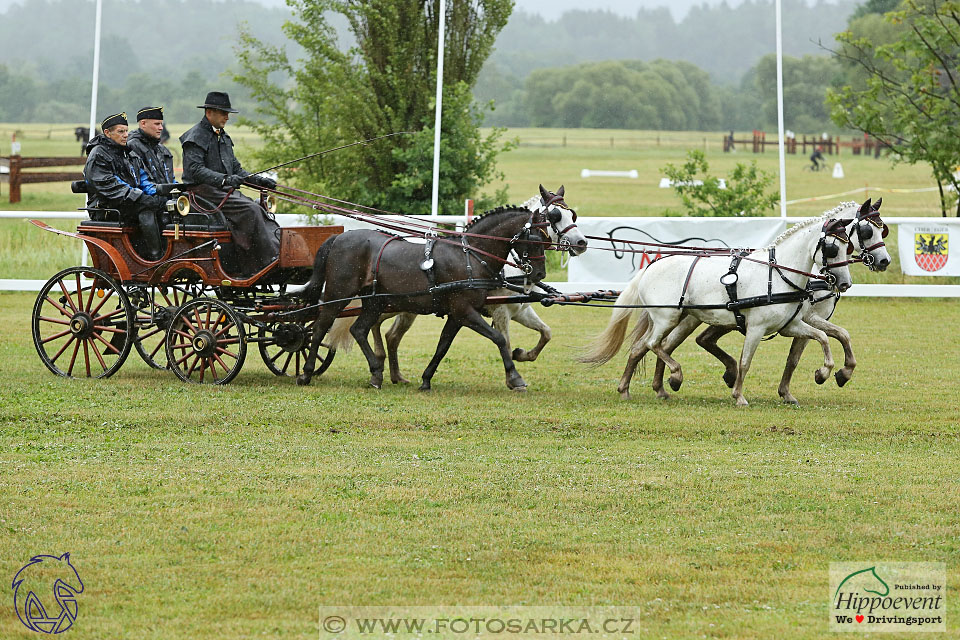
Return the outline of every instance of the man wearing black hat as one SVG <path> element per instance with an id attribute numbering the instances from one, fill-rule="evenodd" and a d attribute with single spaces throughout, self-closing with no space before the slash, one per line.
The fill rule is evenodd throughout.
<path id="1" fill-rule="evenodd" d="M 239 112 L 231 108 L 228 94 L 221 92 L 210 92 L 201 108 L 205 110 L 204 118 L 179 138 L 183 148 L 184 182 L 200 184 L 195 193 L 215 206 L 222 202 L 221 210 L 230 226 L 237 254 L 246 258 L 243 268 L 246 276 L 260 271 L 276 259 L 279 253 L 278 225 L 257 202 L 241 194 L 237 189 L 244 183 L 271 189 L 276 187 L 276 182 L 264 176 L 252 175 L 244 170 L 235 156 L 232 141 L 224 129 L 230 114 Z"/>
<path id="2" fill-rule="evenodd" d="M 144 107 L 137 113 L 138 129 L 129 134 L 127 146 L 137 154 L 143 161 L 149 177 L 154 184 L 171 184 L 176 182 L 173 166 L 173 155 L 161 142 L 164 125 L 163 107 Z"/>
<path id="3" fill-rule="evenodd" d="M 106 117 L 101 124 L 102 134 L 95 136 L 86 147 L 88 155 L 83 172 L 88 188 L 87 207 L 92 208 L 115 209 L 120 212 L 122 222 L 139 224 L 140 232 L 138 251 L 147 259 L 158 260 L 162 255 L 162 240 L 156 216 L 164 210 L 165 200 L 156 193 L 156 187 L 150 180 L 140 158 L 126 146 L 128 137 L 128 124 L 125 112 Z"/>

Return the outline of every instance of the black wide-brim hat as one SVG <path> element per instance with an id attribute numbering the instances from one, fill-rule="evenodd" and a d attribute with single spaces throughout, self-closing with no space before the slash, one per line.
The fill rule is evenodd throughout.
<path id="1" fill-rule="evenodd" d="M 197 106 L 198 108 L 207 109 L 215 109 L 230 113 L 238 113 L 239 111 L 231 108 L 231 104 L 228 94 L 224 92 L 209 92 L 206 97 L 205 104 Z"/>

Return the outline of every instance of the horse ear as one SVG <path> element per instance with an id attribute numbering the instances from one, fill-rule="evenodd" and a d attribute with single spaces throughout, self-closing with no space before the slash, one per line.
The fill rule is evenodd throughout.
<path id="1" fill-rule="evenodd" d="M 557 193 L 558 196 L 562 197 L 564 194 L 564 187 L 565 186 L 561 185 L 558 190 Z"/>
<path id="2" fill-rule="evenodd" d="M 873 205 L 872 207 L 873 211 L 879 211 L 880 208 L 882 203 L 882 197 L 880 197 Z"/>
<path id="3" fill-rule="evenodd" d="M 866 214 L 870 212 L 871 206 L 871 198 L 867 198 L 867 199 L 862 205 L 859 211 L 860 214 Z"/>
<path id="4" fill-rule="evenodd" d="M 539 186 L 540 195 L 545 201 L 549 199 L 549 194 L 543 186 L 541 183 Z"/>

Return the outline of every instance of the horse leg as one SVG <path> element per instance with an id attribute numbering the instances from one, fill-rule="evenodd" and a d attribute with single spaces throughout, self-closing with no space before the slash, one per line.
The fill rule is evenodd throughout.
<path id="1" fill-rule="evenodd" d="M 431 380 L 437 369 L 440 362 L 446 354 L 453 340 L 463 325 L 450 314 L 442 329 L 435 354 L 427 366 L 422 375 L 422 383 L 418 390 L 423 391 L 427 391 L 431 390 Z"/>
<path id="2" fill-rule="evenodd" d="M 743 395 L 742 391 L 744 379 L 749 369 L 752 359 L 759 344 L 763 337 L 764 332 L 764 328 L 760 326 L 748 325 L 743 348 L 740 359 L 737 375 L 733 389 L 732 396 L 736 401 L 737 406 L 747 406 L 748 402 Z"/>
<path id="3" fill-rule="evenodd" d="M 696 339 L 697 344 L 702 348 L 715 357 L 725 366 L 725 371 L 723 375 L 723 379 L 725 383 L 729 388 L 733 388 L 737 377 L 737 361 L 725 351 L 718 346 L 718 340 L 732 330 L 719 326 L 710 326 L 701 333 Z"/>
<path id="4" fill-rule="evenodd" d="M 624 372 L 618 385 L 618 390 L 623 400 L 630 400 L 629 388 L 631 380 L 637 366 L 649 350 L 660 349 L 664 336 L 675 328 L 681 322 L 682 314 L 673 310 L 667 314 L 654 316 L 653 310 L 648 310 L 639 316 L 631 335 L 638 336 L 633 343 Z M 679 370 L 679 365 L 667 355 L 667 360 L 672 362 Z"/>
<path id="5" fill-rule="evenodd" d="M 398 357 L 398 350 L 399 344 L 405 334 L 412 326 L 416 318 L 416 314 L 406 313 L 400 313 L 396 317 L 386 335 L 387 353 L 389 363 L 391 382 L 395 384 L 401 383 L 406 384 L 410 382 L 402 374 L 399 368 Z"/>
<path id="6" fill-rule="evenodd" d="M 518 347 L 512 351 L 512 358 L 516 361 L 535 361 L 544 347 L 552 339 L 552 332 L 550 328 L 536 313 L 532 306 L 528 303 L 523 303 L 517 312 L 513 314 L 512 319 L 522 325 L 532 330 L 539 332 L 540 338 L 536 346 L 528 351 Z M 494 313 L 494 327 L 502 332 L 507 340 L 507 349 L 510 345 L 508 329 L 509 319 L 502 327 L 498 325 L 498 315 Z"/>
<path id="7" fill-rule="evenodd" d="M 791 337 L 811 338 L 817 340 L 821 345 L 824 355 L 824 365 L 815 372 L 815 381 L 819 384 L 823 384 L 829 376 L 834 367 L 834 363 L 832 353 L 826 333 L 814 327 L 802 320 L 798 320 L 793 322 L 779 333 Z"/>
<path id="8" fill-rule="evenodd" d="M 357 319 L 350 328 L 350 332 L 355 339 L 368 362 L 368 366 L 371 373 L 369 384 L 375 388 L 380 389 L 382 385 L 383 375 L 383 358 L 378 358 L 368 342 L 368 335 L 372 327 L 378 323 L 382 309 L 379 304 L 366 304 Z"/>
<path id="9" fill-rule="evenodd" d="M 525 391 L 527 386 L 517 370 L 512 359 L 505 336 L 487 323 L 476 309 L 471 308 L 460 319 L 463 325 L 473 330 L 492 341 L 497 347 L 503 360 L 507 387 L 517 391 Z"/>
<path id="10" fill-rule="evenodd" d="M 810 339 L 797 337 L 793 339 L 790 350 L 781 379 L 778 392 L 784 403 L 798 405 L 799 403 L 791 393 L 789 388 L 793 373 L 798 365 L 803 351 L 808 343 Z"/>
<path id="11" fill-rule="evenodd" d="M 847 330 L 820 317 L 813 317 L 805 320 L 807 323 L 839 341 L 843 347 L 844 353 L 844 366 L 835 373 L 835 378 L 839 387 L 843 387 L 848 382 L 852 376 L 853 371 L 856 366 L 856 360 L 853 353 L 850 335 Z"/>
<path id="12" fill-rule="evenodd" d="M 382 315 L 374 325 L 370 332 L 373 338 L 373 351 L 378 360 L 382 362 L 386 361 L 386 353 L 384 346 L 381 329 L 385 319 Z"/>
<path id="13" fill-rule="evenodd" d="M 678 326 L 673 329 L 664 340 L 663 349 L 669 356 L 693 332 L 700 323 L 695 317 L 687 315 L 683 319 Z M 652 387 L 660 399 L 667 399 L 671 396 L 663 389 L 663 377 L 665 369 L 665 362 L 658 357 L 655 367 Z M 671 375 L 670 386 L 674 391 L 678 391 L 683 381 L 681 373 L 678 381 Z"/>
<path id="14" fill-rule="evenodd" d="M 322 339 L 326 334 L 342 309 L 346 307 L 349 301 L 332 305 L 326 305 L 322 307 L 314 326 L 309 348 L 301 374 L 297 378 L 297 385 L 302 386 L 309 385 L 314 372 L 319 349 Z"/>

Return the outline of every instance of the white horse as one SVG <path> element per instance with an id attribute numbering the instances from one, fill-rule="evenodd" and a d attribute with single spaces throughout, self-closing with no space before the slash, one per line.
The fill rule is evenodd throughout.
<path id="1" fill-rule="evenodd" d="M 882 198 L 870 206 L 870 198 L 863 205 L 853 202 L 843 203 L 827 214 L 844 221 L 844 229 L 850 240 L 850 248 L 859 250 L 861 257 L 870 270 L 884 271 L 892 261 L 883 241 L 889 229 L 879 216 Z M 838 340 L 844 348 L 844 366 L 834 374 L 838 386 L 842 387 L 851 379 L 856 363 L 848 330 L 829 322 L 839 301 L 839 291 L 812 291 L 813 299 L 804 301 L 800 314 L 805 322 L 825 332 L 828 336 Z M 733 386 L 737 373 L 737 361 L 718 346 L 718 340 L 732 330 L 721 326 L 710 326 L 696 337 L 696 343 L 720 360 L 725 366 L 723 378 L 729 387 Z M 790 381 L 809 339 L 797 336 L 793 340 L 777 392 L 786 404 L 799 404 L 790 391 Z M 701 324 L 695 317 L 688 316 L 671 333 L 664 342 L 664 349 L 670 354 Z M 658 359 L 653 379 L 653 388 L 661 398 L 668 398 L 669 394 L 663 388 L 664 363 Z M 815 381 L 821 385 L 825 380 L 815 375 Z M 860 215 L 868 209 L 867 215 Z"/>
<path id="2" fill-rule="evenodd" d="M 745 334 L 745 341 L 733 387 L 733 396 L 740 407 L 748 404 L 742 392 L 744 379 L 760 340 L 766 335 L 774 333 L 816 339 L 824 350 L 824 365 L 817 372 L 825 380 L 834 365 L 827 334 L 805 322 L 799 313 L 798 306 L 819 255 L 824 271 L 844 290 L 851 282 L 846 261 L 830 262 L 841 253 L 836 234 L 835 210 L 793 226 L 775 239 L 770 247 L 744 255 L 720 256 L 673 255 L 656 261 L 635 276 L 617 299 L 617 306 L 607 327 L 594 341 L 581 361 L 598 365 L 613 359 L 623 342 L 628 322 L 636 307 L 645 307 L 631 335 L 632 349 L 618 389 L 624 399 L 629 398 L 629 385 L 636 367 L 648 351 L 652 351 L 671 369 L 670 384 L 675 391 L 683 382 L 681 366 L 664 347 L 664 339 L 688 315 L 711 325 L 733 328 L 741 326 Z M 730 305 L 733 300 L 739 300 L 741 305 Z"/>
<path id="3" fill-rule="evenodd" d="M 556 193 L 551 193 L 540 184 L 540 193 L 524 202 L 522 206 L 534 212 L 545 210 L 549 225 L 546 229 L 552 243 L 572 256 L 581 255 L 587 248 L 587 240 L 576 224 L 577 214 L 563 202 L 564 190 L 562 184 Z M 552 336 L 551 328 L 537 315 L 531 303 L 509 303 L 490 306 L 484 309 L 492 316 L 492 326 L 506 338 L 508 350 L 510 345 L 509 325 L 512 320 L 539 333 L 540 338 L 536 346 L 528 351 L 518 347 L 512 351 L 512 359 L 516 361 L 535 361 Z M 406 313 L 383 314 L 372 330 L 375 355 L 381 360 L 388 359 L 391 380 L 394 384 L 410 382 L 401 374 L 398 359 L 399 343 L 418 317 L 414 314 Z M 349 350 L 354 342 L 349 330 L 354 321 L 353 317 L 336 320 L 329 332 L 327 340 L 333 350 Z M 507 264 L 503 269 L 504 276 L 512 281 L 523 281 L 524 272 Z M 396 318 L 386 334 L 386 350 L 381 335 L 381 324 L 392 316 Z M 507 288 L 490 291 L 491 296 L 517 295 Z M 540 289 L 528 283 L 527 290 Z"/>

